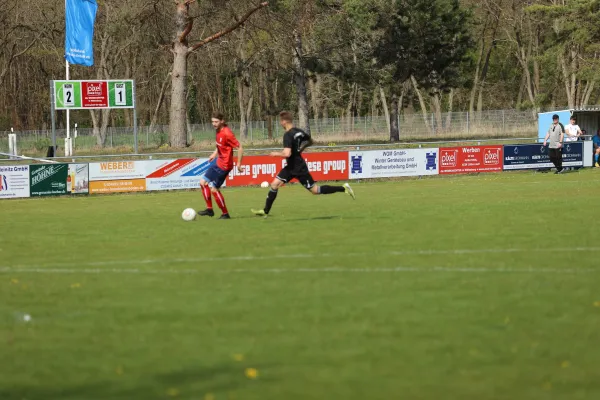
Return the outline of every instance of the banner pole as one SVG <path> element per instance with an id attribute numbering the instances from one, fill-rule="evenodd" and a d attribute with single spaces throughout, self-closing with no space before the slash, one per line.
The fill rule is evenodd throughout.
<path id="1" fill-rule="evenodd" d="M 51 105 L 51 113 L 52 135 L 53 157 L 56 157 L 57 144 L 56 143 L 56 133 L 55 100 L 55 92 L 54 87 L 55 89 L 54 81 L 50 81 Z"/>
<path id="2" fill-rule="evenodd" d="M 133 81 L 132 88 L 133 93 L 132 94 L 133 106 L 134 106 L 133 110 L 134 134 L 134 153 L 138 155 L 138 130 L 137 111 L 136 106 L 137 108 L 136 99 L 136 83 L 137 82 Z"/>
<path id="3" fill-rule="evenodd" d="M 70 138 L 70 111 L 68 108 L 66 111 L 66 138 Z M 66 61 L 66 80 L 69 81 L 70 79 L 70 65 L 68 61 Z"/>

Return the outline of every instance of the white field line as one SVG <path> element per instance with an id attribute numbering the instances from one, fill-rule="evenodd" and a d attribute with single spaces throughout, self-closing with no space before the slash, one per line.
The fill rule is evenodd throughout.
<path id="1" fill-rule="evenodd" d="M 118 268 L 11 268 L 1 267 L 0 273 L 23 273 L 46 274 L 95 274 L 170 275 L 195 275 L 208 273 L 229 274 L 273 274 L 296 273 L 418 273 L 422 272 L 429 273 L 441 272 L 456 273 L 518 273 L 541 274 L 579 274 L 600 273 L 600 269 L 584 268 L 580 269 L 568 268 L 516 268 L 458 267 L 404 267 L 350 268 L 341 267 L 321 268 L 278 268 L 234 269 L 225 268 L 215 269 L 167 269 L 163 270 L 149 269 Z"/>
<path id="2" fill-rule="evenodd" d="M 28 272 L 65 273 L 99 273 L 103 272 L 126 273 L 196 273 L 211 271 L 206 269 L 170 270 L 157 270 L 153 272 L 147 269 L 92 268 L 99 267 L 163 264 L 183 264 L 217 262 L 237 262 L 258 261 L 282 259 L 311 259 L 334 258 L 372 257 L 379 255 L 396 257 L 403 256 L 458 255 L 488 254 L 541 253 L 600 252 L 600 247 L 574 247 L 570 248 L 543 248 L 467 249 L 441 250 L 419 250 L 393 251 L 377 253 L 309 254 L 258 255 L 226 257 L 210 257 L 188 258 L 133 260 L 119 260 L 92 262 L 27 265 L 0 266 L 0 273 Z M 292 268 L 282 269 L 237 269 L 225 268 L 219 269 L 228 272 L 320 272 L 385 272 L 434 271 L 444 271 L 443 267 L 429 268 L 366 268 Z M 454 268 L 453 271 L 484 272 L 520 272 L 527 271 L 526 269 L 494 268 Z M 555 271 L 583 271 L 578 269 L 564 269 L 547 269 L 548 272 Z M 544 271 L 541 269 L 530 269 L 531 272 Z M 591 268 L 590 272 L 596 270 Z"/>

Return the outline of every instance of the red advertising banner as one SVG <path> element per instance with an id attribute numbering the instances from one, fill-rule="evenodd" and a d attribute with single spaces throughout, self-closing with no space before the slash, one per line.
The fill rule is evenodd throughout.
<path id="1" fill-rule="evenodd" d="M 277 174 L 286 164 L 285 159 L 266 156 L 248 156 L 244 158 L 243 173 L 238 172 L 235 165 L 227 180 L 227 186 L 236 186 L 259 185 L 263 182 L 270 182 L 275 178 Z M 306 161 L 313 178 L 317 181 L 325 181 L 346 180 L 349 178 L 348 165 L 348 152 L 325 152 L 323 153 L 307 153 L 303 155 Z"/>
<path id="2" fill-rule="evenodd" d="M 82 108 L 108 108 L 109 104 L 108 97 L 108 86 L 106 81 L 93 81 L 89 82 L 82 82 Z"/>
<path id="3" fill-rule="evenodd" d="M 180 170 L 191 163 L 195 161 L 195 159 L 179 159 L 168 163 L 147 176 L 147 178 L 163 178 L 168 176 Z"/>
<path id="4" fill-rule="evenodd" d="M 493 172 L 502 171 L 503 167 L 503 145 L 491 145 L 489 146 L 474 146 L 446 148 L 440 148 L 440 166 L 439 168 L 440 174 L 457 174 L 479 172 Z"/>

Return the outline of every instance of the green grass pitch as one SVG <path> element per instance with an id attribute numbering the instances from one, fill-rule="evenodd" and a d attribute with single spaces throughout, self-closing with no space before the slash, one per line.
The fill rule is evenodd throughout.
<path id="1" fill-rule="evenodd" d="M 195 192 L 0 201 L 0 399 L 59 400 L 127 399 L 202 399 L 206 400 L 313 399 L 375 400 L 382 399 L 600 399 L 600 307 L 599 172 L 588 170 L 564 175 L 513 173 L 355 184 L 356 202 L 344 194 L 315 197 L 298 186 L 283 187 L 269 219 L 251 217 L 249 209 L 263 206 L 267 190 L 255 188 L 228 189 L 224 193 L 234 220 L 209 219 L 185 223 L 179 216 L 184 207 L 203 208 L 201 193 Z"/>

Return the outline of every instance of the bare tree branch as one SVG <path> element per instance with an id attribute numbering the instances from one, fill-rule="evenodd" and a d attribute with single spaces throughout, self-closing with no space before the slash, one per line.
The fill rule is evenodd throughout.
<path id="1" fill-rule="evenodd" d="M 234 24 L 224 30 L 217 33 L 205 39 L 189 48 L 188 51 L 190 53 L 211 42 L 218 39 L 223 36 L 235 30 L 241 26 L 250 16 L 260 9 L 268 6 L 268 2 L 263 2 L 254 8 L 250 10 L 243 16 Z"/>

